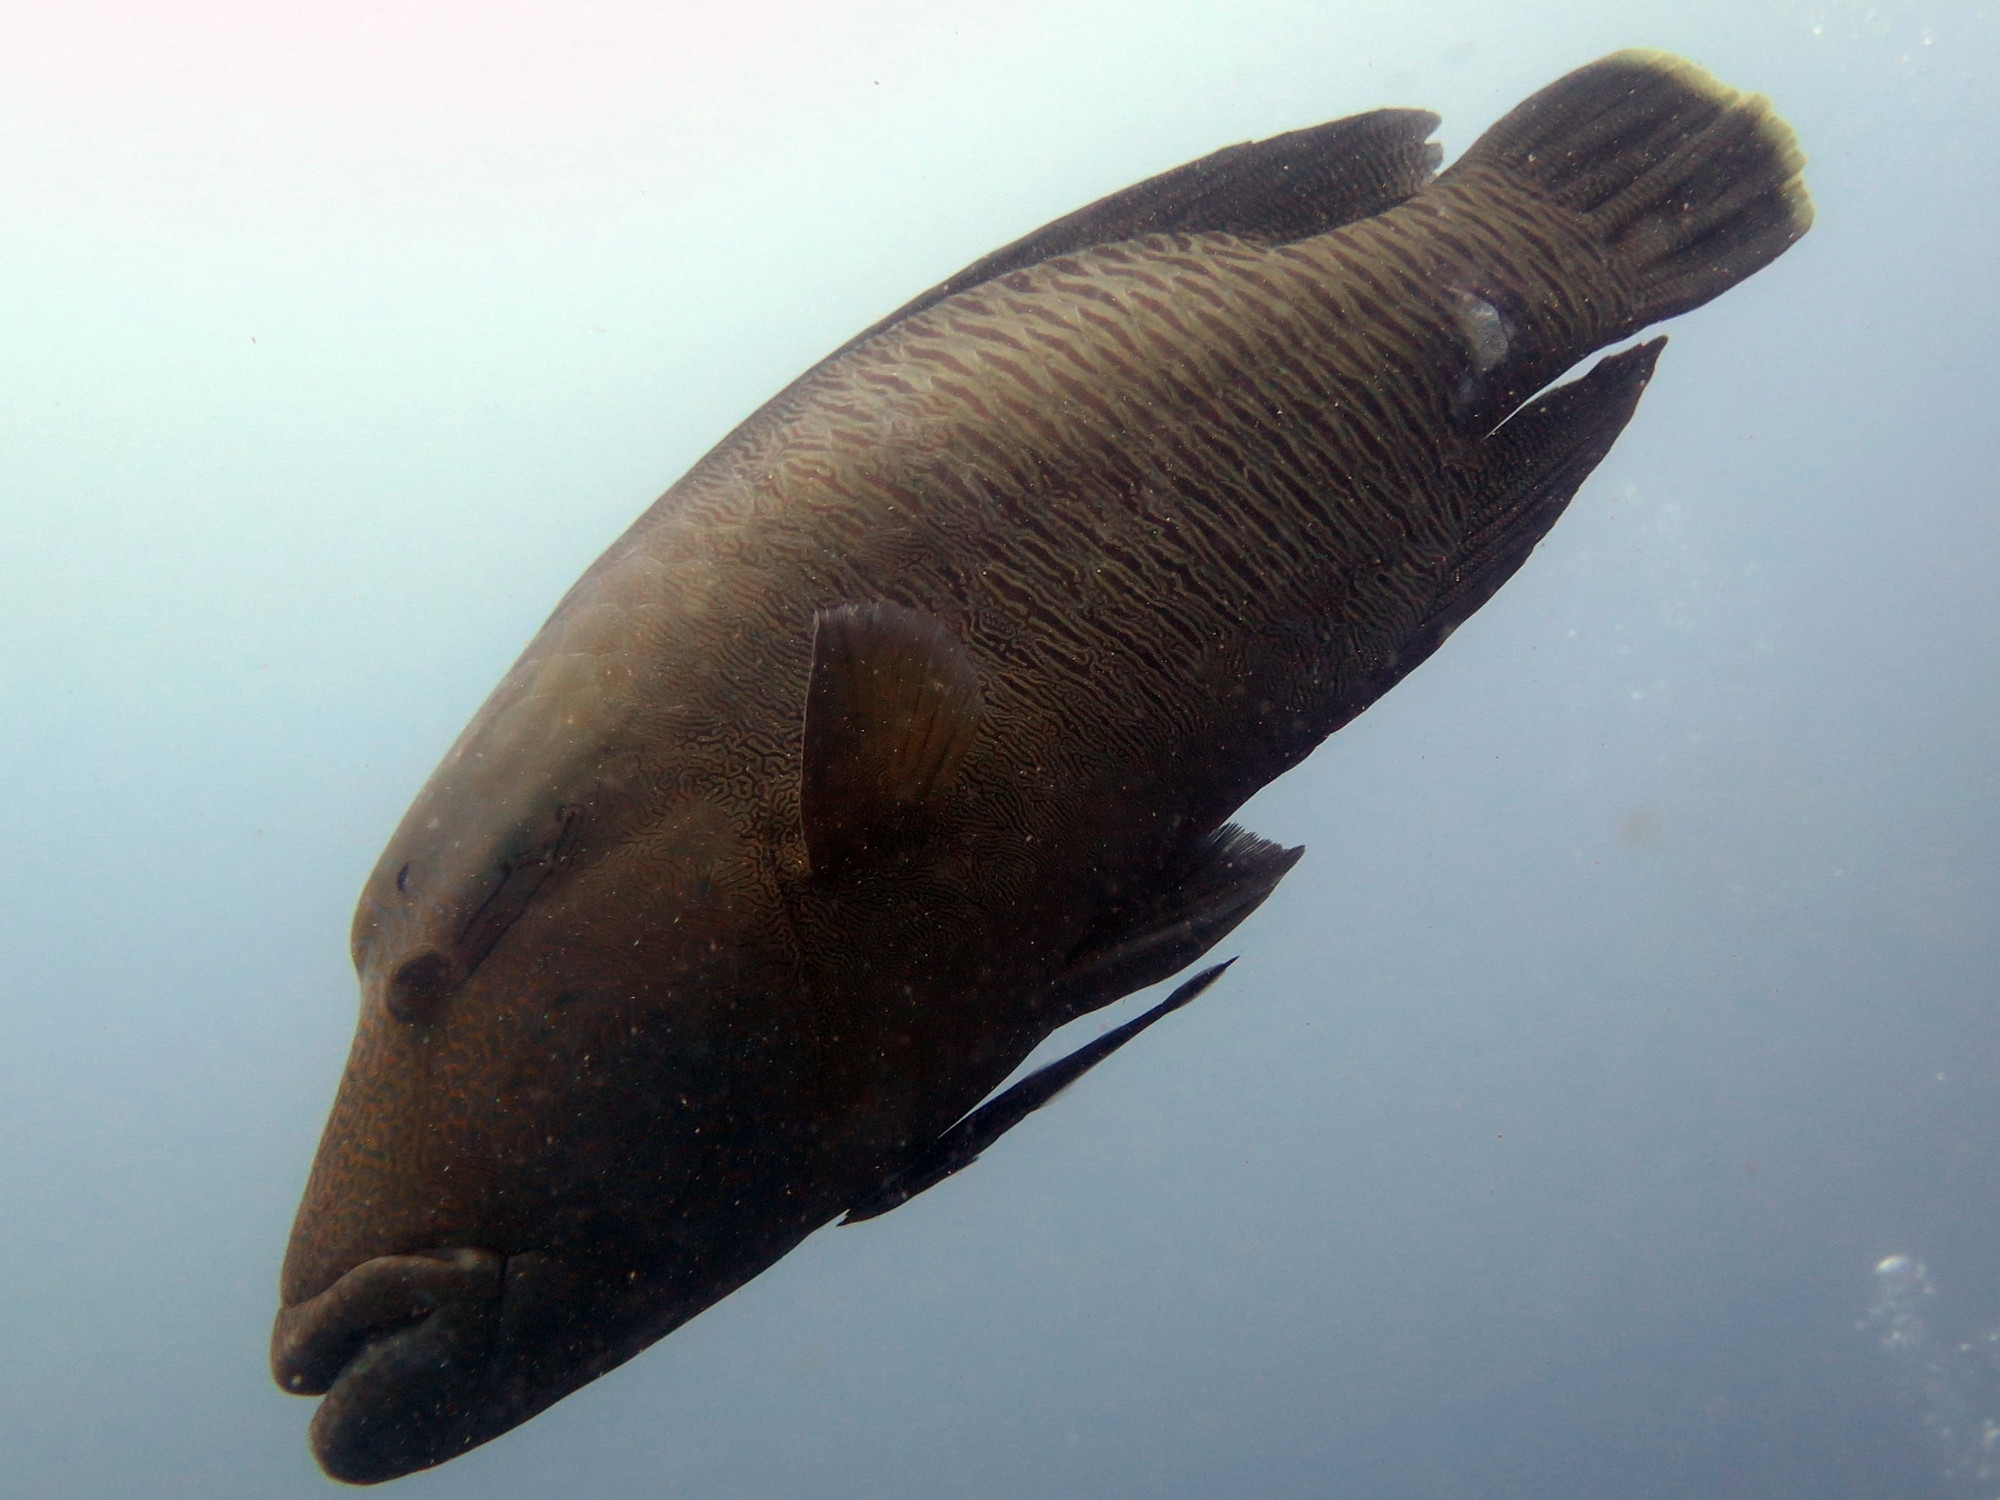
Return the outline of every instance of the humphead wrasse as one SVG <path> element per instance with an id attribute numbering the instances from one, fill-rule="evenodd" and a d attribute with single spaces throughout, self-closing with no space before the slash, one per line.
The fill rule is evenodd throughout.
<path id="1" fill-rule="evenodd" d="M 1581 358 L 1711 299 L 1783 253 L 1811 221 L 1795 141 L 1767 106 L 1666 55 L 1624 52 L 1581 69 L 1520 104 L 1440 176 L 1432 114 L 1387 109 L 1220 151 L 1088 206 L 975 263 L 835 352 L 750 417 L 644 514 L 573 587 L 424 787 L 365 887 L 352 933 L 362 1016 L 286 1256 L 272 1360 L 284 1390 L 324 1395 L 310 1437 L 330 1475 L 370 1483 L 444 1461 L 513 1427 L 673 1330 L 837 1217 L 880 1214 L 962 1166 L 1051 1093 L 1214 977 L 978 1107 L 1055 1028 L 1191 965 L 1266 898 L 1299 854 L 1231 825 L 1232 811 L 1410 672 L 1519 567 L 1629 420 L 1665 340 L 1639 344 L 1550 389 Z"/>

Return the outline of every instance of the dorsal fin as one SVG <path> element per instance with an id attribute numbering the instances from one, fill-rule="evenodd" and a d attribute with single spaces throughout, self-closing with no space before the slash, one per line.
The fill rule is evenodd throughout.
<path id="1" fill-rule="evenodd" d="M 1200 957 L 1254 911 L 1303 854 L 1303 847 L 1286 848 L 1230 823 L 1199 842 L 1187 856 L 1164 871 L 1158 886 L 1115 908 L 1074 951 L 1054 987 L 1054 1012 L 1064 1020 L 1079 1016 L 1165 978 Z"/>
<path id="2" fill-rule="evenodd" d="M 1096 200 L 984 256 L 873 323 L 806 369 L 779 396 L 797 389 L 823 369 L 875 335 L 957 293 L 1053 257 L 1155 233 L 1229 233 L 1278 245 L 1351 224 L 1397 206 L 1433 180 L 1441 160 L 1441 147 L 1427 139 L 1441 121 L 1428 110 L 1385 108 L 1221 149 Z"/>
<path id="3" fill-rule="evenodd" d="M 840 606 L 817 613 L 805 711 L 801 810 L 812 873 L 819 878 L 871 856 L 887 856 L 923 834 L 934 823 L 977 729 L 982 702 L 977 673 L 963 645 L 935 616 L 885 602 Z"/>
<path id="4" fill-rule="evenodd" d="M 1222 232 L 1279 244 L 1319 234 L 1393 208 L 1424 186 L 1436 171 L 1442 152 L 1426 139 L 1440 122 L 1436 114 L 1412 109 L 1380 109 L 1257 141 L 1229 146 L 1101 198 L 977 260 L 865 330 L 836 354 L 957 292 L 1063 254 L 1151 234 Z"/>

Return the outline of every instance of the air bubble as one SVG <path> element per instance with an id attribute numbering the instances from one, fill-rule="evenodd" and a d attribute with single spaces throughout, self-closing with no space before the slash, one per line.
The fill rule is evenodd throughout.
<path id="1" fill-rule="evenodd" d="M 1897 1395 L 1912 1411 L 1940 1455 L 1942 1475 L 1956 1493 L 1991 1500 L 2000 1481 L 2000 1328 L 1989 1328 L 1962 1339 L 1939 1336 L 1932 1326 L 1938 1291 L 1922 1259 L 1903 1252 L 1882 1258 L 1873 1268 L 1874 1294 L 1861 1327 L 1872 1332 L 1890 1361 Z"/>

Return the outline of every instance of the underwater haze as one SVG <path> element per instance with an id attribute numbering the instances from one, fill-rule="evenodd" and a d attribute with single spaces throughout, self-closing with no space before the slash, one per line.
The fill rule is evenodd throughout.
<path id="1" fill-rule="evenodd" d="M 1987 1500 L 2000 1493 L 2000 538 L 1999 13 L 1982 6 L 1703 0 L 1035 5 L 157 6 L 85 1 L 10 15 L 0 74 L 0 775 L 13 790 L 0 926 L 0 1497 L 293 1497 L 331 1493 L 266 1362 L 280 1257 L 355 1022 L 347 932 L 357 890 L 423 779 L 573 579 L 669 483 L 794 375 L 927 286 L 1052 217 L 1214 148 L 1389 104 L 1438 110 L 1446 161 L 1535 88 L 1617 47 L 1663 47 L 1771 100 L 1807 153 L 1816 227 L 1764 273 L 1680 320 L 1631 426 L 1524 569 L 1430 661 L 1239 815 L 1307 857 L 1220 950 L 1231 971 L 953 1178 L 881 1219 L 826 1231 L 649 1351 L 488 1446 L 395 1483 L 398 1495 L 1032 1500 L 1063 1496 Z M 1058 1034 L 1043 1059 L 1144 1010 L 1153 991 Z"/>

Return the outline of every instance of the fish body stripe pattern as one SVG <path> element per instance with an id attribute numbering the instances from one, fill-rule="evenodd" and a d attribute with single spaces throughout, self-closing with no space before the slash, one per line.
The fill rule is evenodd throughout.
<path id="1" fill-rule="evenodd" d="M 1475 515 L 1482 438 L 1516 401 L 1630 322 L 1631 302 L 1585 220 L 1516 185 L 1446 180 L 1377 218 L 1275 247 L 1229 235 L 1159 236 L 1077 252 L 968 289 L 888 328 L 819 370 L 703 462 L 620 545 L 662 563 L 726 564 L 731 631 L 804 640 L 812 610 L 867 597 L 931 611 L 961 636 L 981 667 L 989 725 L 967 769 L 967 843 L 989 850 L 984 873 L 1049 880 L 1028 850 L 1094 819 L 1160 818 L 1160 841 L 1133 857 L 1158 861 L 1367 705 L 1388 661 L 1445 586 Z M 787 757 L 806 665 L 802 651 L 791 675 L 770 679 L 764 743 Z M 1509 354 L 1482 371 L 1463 323 L 1467 301 L 1496 309 Z M 790 776 L 761 776 L 766 834 L 796 839 Z"/>

